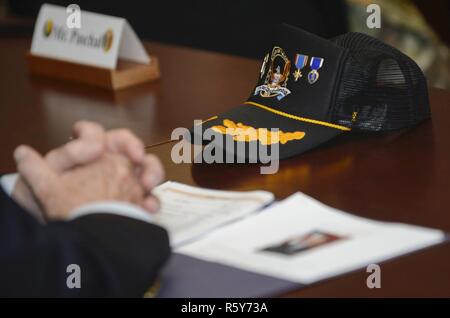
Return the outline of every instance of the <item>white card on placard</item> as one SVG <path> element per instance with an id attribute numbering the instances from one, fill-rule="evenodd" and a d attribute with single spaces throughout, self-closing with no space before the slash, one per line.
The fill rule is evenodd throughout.
<path id="1" fill-rule="evenodd" d="M 125 21 L 123 28 L 122 40 L 120 46 L 119 53 L 119 57 L 128 60 L 133 61 L 138 63 L 147 64 L 150 62 L 150 58 L 147 53 L 147 52 L 141 42 L 132 28 L 128 22 L 129 21 Z"/>
<path id="2" fill-rule="evenodd" d="M 115 69 L 119 57 L 142 64 L 148 64 L 150 60 L 142 44 L 126 20 L 122 18 L 114 17 L 85 11 L 81 10 L 81 28 L 67 28 L 66 21 L 68 16 L 64 7 L 57 6 L 48 4 L 44 4 L 40 10 L 35 26 L 32 43 L 31 53 L 35 55 L 84 64 L 99 67 L 111 69 Z"/>

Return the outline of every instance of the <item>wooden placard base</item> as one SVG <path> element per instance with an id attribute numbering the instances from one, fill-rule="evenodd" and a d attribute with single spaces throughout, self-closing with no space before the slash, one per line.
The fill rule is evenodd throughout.
<path id="1" fill-rule="evenodd" d="M 119 90 L 130 86 L 157 79 L 160 77 L 159 65 L 158 60 L 155 56 L 151 56 L 151 61 L 148 65 L 135 63 L 123 60 L 119 60 L 117 64 L 117 68 L 113 70 L 59 60 L 33 55 L 29 51 L 26 55 L 29 71 L 33 74 L 60 79 L 87 84 L 112 90 Z"/>

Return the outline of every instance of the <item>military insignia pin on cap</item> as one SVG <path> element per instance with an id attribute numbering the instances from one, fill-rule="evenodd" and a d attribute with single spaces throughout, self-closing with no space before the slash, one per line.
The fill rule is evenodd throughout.
<path id="1" fill-rule="evenodd" d="M 292 26 L 282 25 L 278 31 L 273 43 L 264 54 L 256 86 L 247 101 L 225 113 L 218 116 L 202 125 L 202 130 L 211 129 L 224 135 L 231 134 L 236 143 L 278 144 L 280 159 L 291 157 L 305 152 L 322 144 L 339 135 L 353 131 L 385 131 L 410 127 L 430 117 L 426 80 L 421 70 L 413 60 L 399 51 L 367 35 L 358 33 L 348 33 L 330 40 L 324 39 Z M 269 143 L 258 136 L 250 138 L 241 136 L 242 129 L 253 129 L 257 132 L 266 132 L 273 128 L 279 129 L 279 133 L 271 136 Z M 195 132 L 191 129 L 191 140 L 202 140 L 202 137 L 192 138 Z"/>

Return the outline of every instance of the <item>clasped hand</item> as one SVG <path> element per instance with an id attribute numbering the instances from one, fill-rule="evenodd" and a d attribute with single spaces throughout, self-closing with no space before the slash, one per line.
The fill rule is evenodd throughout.
<path id="1" fill-rule="evenodd" d="M 92 122 L 82 121 L 76 123 L 73 130 L 75 139 L 43 156 L 29 146 L 20 145 L 14 152 L 19 177 L 12 194 L 13 198 L 21 205 L 41 220 L 59 220 L 68 218 L 71 211 L 83 205 L 99 201 L 124 201 L 138 205 L 150 212 L 156 212 L 159 207 L 159 201 L 151 193 L 152 189 L 164 179 L 164 171 L 161 163 L 155 155 L 145 154 L 143 143 L 133 134 L 125 129 L 105 131 L 102 126 Z"/>

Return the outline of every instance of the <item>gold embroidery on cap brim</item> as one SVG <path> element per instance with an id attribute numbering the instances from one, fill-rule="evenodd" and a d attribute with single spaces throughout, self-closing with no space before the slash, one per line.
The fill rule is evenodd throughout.
<path id="1" fill-rule="evenodd" d="M 227 119 L 223 119 L 223 125 L 216 125 L 211 127 L 211 129 L 224 135 L 228 135 L 233 136 L 234 141 L 246 142 L 259 141 L 263 145 L 270 145 L 278 143 L 285 144 L 293 140 L 300 140 L 304 138 L 306 132 L 299 131 L 289 132 L 285 132 L 281 130 L 272 131 L 266 128 L 255 128 L 244 124 L 239 122 L 237 124 L 231 120 Z"/>

